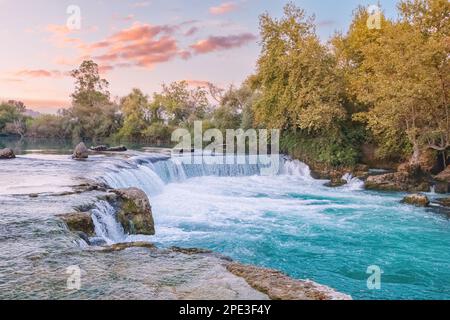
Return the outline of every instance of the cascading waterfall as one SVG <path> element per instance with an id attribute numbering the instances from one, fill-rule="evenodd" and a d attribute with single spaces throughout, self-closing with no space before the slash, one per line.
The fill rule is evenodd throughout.
<path id="1" fill-rule="evenodd" d="M 159 159 L 139 157 L 130 159 L 135 165 L 128 168 L 117 168 L 107 171 L 105 175 L 99 178 L 101 180 L 112 188 L 121 188 L 136 187 L 141 189 L 150 196 L 160 193 L 166 184 L 176 182 L 182 182 L 189 178 L 206 176 L 227 177 L 252 176 L 261 175 L 262 169 L 267 169 L 270 165 L 261 163 L 248 156 L 231 156 L 234 164 L 220 163 L 213 163 L 221 159 L 211 156 L 203 157 L 203 161 L 197 163 L 190 158 L 186 157 Z M 313 180 L 309 167 L 305 164 L 297 160 L 288 160 L 279 155 L 280 167 L 274 174 L 280 174 L 291 175 L 302 178 L 305 180 Z M 230 160 L 228 156 L 225 160 Z"/>
<path id="2" fill-rule="evenodd" d="M 92 242 L 96 242 L 98 240 L 103 241 L 110 245 L 114 243 L 120 242 L 124 241 L 126 237 L 124 231 L 122 227 L 118 222 L 116 218 L 116 211 L 113 206 L 106 201 L 103 200 L 96 203 L 95 207 L 92 211 L 92 219 L 94 223 L 95 228 L 96 238 L 92 239 Z"/>
<path id="3" fill-rule="evenodd" d="M 360 190 L 364 189 L 364 181 L 361 180 L 355 177 L 350 173 L 347 173 L 341 178 L 347 182 L 347 183 L 345 186 L 346 189 L 357 191 L 355 190 Z"/>
<path id="4" fill-rule="evenodd" d="M 137 187 L 144 191 L 147 195 L 152 196 L 160 194 L 166 184 L 184 181 L 189 178 L 207 176 L 228 177 L 251 176 L 261 175 L 261 170 L 270 165 L 260 163 L 250 156 L 230 156 L 225 160 L 233 160 L 234 164 L 228 164 L 222 163 L 214 164 L 217 160 L 212 156 L 204 157 L 202 163 L 193 163 L 186 157 L 173 158 L 153 156 L 145 157 L 140 156 L 129 159 L 126 164 L 121 162 L 112 167 L 107 169 L 105 175 L 97 178 L 112 188 L 122 188 Z M 127 237 L 121 225 L 117 222 L 115 208 L 105 201 L 99 201 L 92 211 L 94 224 L 97 237 L 90 240 L 95 241 L 103 241 L 110 244 L 127 241 Z M 297 160 L 292 160 L 279 156 L 280 169 L 276 170 L 276 174 L 295 176 L 305 181 L 312 181 L 310 168 L 305 164 Z"/>

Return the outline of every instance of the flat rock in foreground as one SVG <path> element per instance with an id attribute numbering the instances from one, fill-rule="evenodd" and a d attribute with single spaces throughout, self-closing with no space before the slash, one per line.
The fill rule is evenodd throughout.
<path id="1" fill-rule="evenodd" d="M 250 286 L 263 293 L 273 300 L 351 300 L 352 298 L 348 295 L 337 292 L 330 288 L 308 280 L 295 280 L 278 271 L 256 267 L 257 266 L 244 265 L 237 263 L 231 263 L 227 266 L 227 270 L 235 275 L 244 279 Z"/>

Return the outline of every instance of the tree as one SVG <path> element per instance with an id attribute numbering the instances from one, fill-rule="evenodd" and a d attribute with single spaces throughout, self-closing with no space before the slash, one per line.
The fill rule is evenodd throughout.
<path id="1" fill-rule="evenodd" d="M 203 119 L 208 105 L 207 91 L 203 88 L 189 89 L 188 83 L 184 81 L 179 82 L 175 82 L 168 85 L 163 84 L 163 91 L 158 97 L 159 101 L 166 111 L 166 115 L 168 118 L 169 124 L 178 126 L 182 125 L 190 127 L 196 119 Z"/>
<path id="2" fill-rule="evenodd" d="M 104 138 L 110 136 L 119 129 L 121 120 L 118 111 L 118 106 L 114 104 L 110 101 L 110 94 L 108 90 L 109 84 L 107 80 L 101 78 L 99 74 L 98 65 L 92 61 L 84 61 L 78 69 L 74 70 L 71 74 L 75 79 L 75 91 L 72 95 L 72 107 L 64 114 L 71 119 L 67 123 L 72 134 L 73 138 L 90 139 Z"/>
<path id="3" fill-rule="evenodd" d="M 329 50 L 322 44 L 316 34 L 313 19 L 306 17 L 305 11 L 290 3 L 284 7 L 284 17 L 279 20 L 271 18 L 268 14 L 261 15 L 260 24 L 262 43 L 262 51 L 257 64 L 257 77 L 261 92 L 260 98 L 255 102 L 255 116 L 258 123 L 274 128 L 278 128 L 290 130 L 302 130 L 309 134 L 321 132 L 328 132 L 337 128 L 340 121 L 345 120 L 346 114 L 341 102 L 342 83 L 335 71 L 336 62 Z"/>
<path id="4" fill-rule="evenodd" d="M 123 125 L 118 134 L 120 137 L 135 140 L 141 139 L 143 132 L 150 123 L 149 104 L 148 97 L 142 93 L 139 89 L 133 89 L 132 93 L 122 99 L 120 108 L 122 112 L 124 119 Z"/>
<path id="5" fill-rule="evenodd" d="M 411 153 L 411 164 L 418 164 L 423 150 L 429 147 L 444 152 L 449 146 L 449 107 L 448 98 L 449 70 L 448 59 L 449 55 L 448 40 L 448 28 L 446 35 L 443 27 L 444 23 L 435 18 L 449 19 L 448 2 L 439 0 L 416 0 L 402 2 L 399 7 L 402 15 L 401 21 L 385 23 L 372 41 L 357 43 L 352 40 L 357 29 L 351 29 L 344 43 L 354 43 L 357 54 L 351 53 L 346 57 L 348 69 L 349 90 L 360 104 L 365 105 L 367 110 L 354 116 L 355 120 L 364 121 L 373 134 L 380 148 L 380 155 L 386 157 L 400 153 Z M 424 10 L 429 7 L 445 10 L 440 13 Z M 424 21 L 433 22 L 426 26 Z M 359 25 L 357 20 L 352 26 Z"/>

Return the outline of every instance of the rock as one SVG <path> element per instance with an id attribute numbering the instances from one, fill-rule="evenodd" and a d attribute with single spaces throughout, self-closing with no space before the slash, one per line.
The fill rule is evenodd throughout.
<path id="1" fill-rule="evenodd" d="M 81 142 L 76 146 L 72 156 L 73 159 L 87 159 L 89 155 L 89 151 L 83 142 Z"/>
<path id="2" fill-rule="evenodd" d="M 339 187 L 347 184 L 347 181 L 343 179 L 341 178 L 343 177 L 338 178 L 334 177 L 332 177 L 330 181 L 331 182 L 326 183 L 325 186 L 330 187 Z"/>
<path id="3" fill-rule="evenodd" d="M 412 195 L 407 195 L 402 201 L 402 203 L 413 205 L 420 207 L 425 207 L 429 206 L 430 202 L 430 201 L 427 196 L 426 196 L 422 194 L 410 194 Z"/>
<path id="4" fill-rule="evenodd" d="M 119 208 L 117 216 L 118 220 L 123 227 L 126 233 L 131 234 L 154 235 L 155 233 L 154 223 L 150 203 L 148 197 L 142 190 L 135 188 L 130 188 L 126 189 L 120 189 L 112 190 L 112 192 L 118 195 Z"/>
<path id="5" fill-rule="evenodd" d="M 93 151 L 100 152 L 123 152 L 127 151 L 127 148 L 124 146 L 118 146 L 109 148 L 109 147 L 105 145 L 101 145 L 93 147 L 89 148 Z"/>
<path id="6" fill-rule="evenodd" d="M 365 183 L 365 188 L 369 190 L 390 191 L 422 192 L 429 192 L 431 187 L 430 181 L 427 175 L 420 170 L 420 168 L 414 167 L 401 167 L 399 172 L 385 174 L 373 176 L 368 177 Z"/>
<path id="7" fill-rule="evenodd" d="M 156 249 L 155 245 L 145 242 L 132 242 L 128 243 L 121 243 L 112 245 L 101 249 L 102 252 L 113 252 L 122 251 L 131 248 L 139 248 Z"/>
<path id="8" fill-rule="evenodd" d="M 37 198 L 40 196 L 38 194 L 34 193 L 28 195 L 30 196 L 28 197 L 33 198 Z"/>
<path id="9" fill-rule="evenodd" d="M 173 252 L 180 253 L 188 255 L 205 254 L 211 254 L 214 253 L 210 250 L 195 248 L 184 248 L 176 247 L 172 247 L 168 249 Z"/>
<path id="10" fill-rule="evenodd" d="M 16 157 L 13 150 L 9 148 L 4 148 L 6 149 L 0 149 L 0 159 L 14 159 Z"/>
<path id="11" fill-rule="evenodd" d="M 91 217 L 91 214 L 87 212 L 78 212 L 76 213 L 72 213 L 58 216 L 65 222 L 70 230 L 77 233 L 81 232 L 89 236 L 95 236 L 95 226 Z"/>
<path id="12" fill-rule="evenodd" d="M 348 295 L 337 292 L 329 287 L 323 286 L 308 280 L 295 280 L 278 271 L 267 269 L 236 263 L 231 263 L 227 265 L 227 270 L 233 274 L 244 279 L 250 286 L 259 291 L 266 294 L 271 300 L 351 300 L 352 298 Z"/>
<path id="13" fill-rule="evenodd" d="M 101 146 L 94 146 L 96 147 L 92 146 L 90 149 L 93 151 L 100 152 L 103 152 L 107 150 L 108 148 L 108 147 L 104 145 L 99 145 Z"/>
<path id="14" fill-rule="evenodd" d="M 119 146 L 115 147 L 109 148 L 105 151 L 112 152 L 123 152 L 127 151 L 127 148 L 124 146 Z"/>
<path id="15" fill-rule="evenodd" d="M 446 197 L 448 198 L 444 198 L 436 199 L 436 202 L 440 205 L 445 207 L 449 207 L 450 209 L 450 197 Z"/>

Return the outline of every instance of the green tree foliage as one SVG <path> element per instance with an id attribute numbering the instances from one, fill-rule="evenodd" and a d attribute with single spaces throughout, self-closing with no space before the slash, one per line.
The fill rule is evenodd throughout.
<path id="1" fill-rule="evenodd" d="M 356 104 L 363 106 L 362 112 L 354 115 L 355 120 L 363 121 L 372 133 L 379 147 L 379 156 L 386 158 L 401 154 L 406 157 L 412 153 L 411 162 L 418 163 L 422 151 L 428 147 L 444 152 L 449 146 L 449 109 L 448 96 L 450 71 L 448 62 L 449 52 L 448 39 L 449 3 L 445 0 L 413 0 L 399 3 L 401 18 L 398 22 L 384 21 L 381 30 L 368 30 L 361 27 L 367 14 L 360 10 L 356 14 L 348 35 L 335 41 L 347 78 L 349 91 Z"/>
<path id="2" fill-rule="evenodd" d="M 142 134 L 143 132 L 149 124 L 149 104 L 148 97 L 142 93 L 139 89 L 133 89 L 132 93 L 122 99 L 120 107 L 124 118 L 124 122 L 122 127 L 118 133 L 119 137 L 131 140 L 138 140 L 142 138 Z"/>
<path id="3" fill-rule="evenodd" d="M 316 34 L 312 18 L 306 17 L 305 11 L 296 7 L 292 4 L 288 4 L 284 10 L 284 15 L 280 20 L 272 18 L 267 14 L 261 16 L 260 24 L 262 41 L 262 52 L 258 61 L 257 76 L 261 91 L 261 96 L 255 104 L 255 117 L 258 122 L 270 127 L 294 130 L 301 129 L 308 133 L 328 132 L 338 127 L 339 121 L 345 119 L 346 113 L 342 105 L 341 95 L 343 91 L 342 82 L 335 70 L 335 59 L 326 46 L 322 45 Z"/>
<path id="4" fill-rule="evenodd" d="M 75 91 L 72 95 L 72 107 L 64 113 L 64 117 L 70 118 L 68 125 L 68 129 L 74 138 L 89 139 L 95 140 L 101 138 L 109 137 L 119 129 L 121 124 L 118 114 L 118 106 L 110 101 L 110 94 L 108 90 L 109 83 L 99 75 L 98 65 L 92 61 L 84 61 L 78 69 L 74 70 L 71 74 L 75 81 Z"/>

